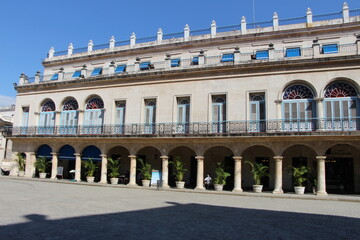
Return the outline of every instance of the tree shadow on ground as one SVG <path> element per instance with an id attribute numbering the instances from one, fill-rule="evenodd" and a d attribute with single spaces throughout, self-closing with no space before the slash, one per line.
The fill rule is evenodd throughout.
<path id="1" fill-rule="evenodd" d="M 32 240 L 41 239 L 135 239 L 207 239 L 314 239 L 357 239 L 360 235 L 360 219 L 345 217 L 314 214 L 310 214 L 263 210 L 225 207 L 197 204 L 188 204 L 168 203 L 172 205 L 166 207 L 126 212 L 86 216 L 53 220 L 49 220 L 45 215 L 29 215 L 25 216 L 30 222 L 0 226 L 0 240 L 30 239 Z"/>

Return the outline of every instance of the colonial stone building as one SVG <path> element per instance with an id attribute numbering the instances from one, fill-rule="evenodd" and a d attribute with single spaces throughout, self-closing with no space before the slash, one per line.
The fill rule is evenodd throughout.
<path id="1" fill-rule="evenodd" d="M 0 109 L 0 167 L 5 170 L 15 170 L 12 161 L 12 142 L 8 137 L 9 135 L 8 128 L 12 126 L 13 122 L 15 107 L 15 105 L 10 105 L 8 106 L 1 106 Z"/>
<path id="2" fill-rule="evenodd" d="M 293 181 L 288 169 L 292 166 L 307 165 L 312 170 L 308 177 L 317 179 L 317 194 L 330 192 L 347 193 L 360 192 L 360 124 L 359 113 L 360 69 L 360 10 L 350 10 L 345 2 L 341 12 L 314 16 L 309 8 L 304 17 L 281 20 L 275 12 L 271 21 L 251 24 L 243 17 L 239 25 L 219 27 L 213 21 L 210 28 L 193 31 L 186 25 L 183 33 L 165 34 L 159 29 L 156 36 L 138 39 L 133 32 L 129 41 L 116 41 L 113 36 L 108 44 L 95 45 L 90 41 L 87 48 L 75 48 L 70 44 L 67 51 L 56 52 L 52 47 L 43 63 L 45 73 L 38 72 L 33 79 L 22 74 L 17 87 L 16 114 L 12 136 L 15 151 L 26 155 L 26 177 L 32 177 L 36 174 L 33 166 L 36 156 L 46 156 L 52 163 L 50 178 L 55 178 L 57 166 L 63 166 L 66 179 L 70 170 L 75 169 L 75 180 L 82 180 L 81 160 L 96 160 L 99 165 L 98 182 L 107 183 L 107 157 L 121 157 L 122 174 L 130 173 L 129 185 L 137 185 L 136 170 L 136 158 L 141 157 L 154 168 L 161 171 L 164 188 L 173 185 L 172 167 L 168 161 L 179 155 L 188 170 L 185 175 L 186 187 L 203 189 L 203 179 L 206 174 L 214 175 L 216 162 L 222 162 L 231 174 L 225 189 L 239 191 L 250 188 L 253 183 L 248 167 L 243 161 L 260 162 L 269 166 L 269 178 L 264 179 L 264 188 L 278 194 L 293 188 Z"/>

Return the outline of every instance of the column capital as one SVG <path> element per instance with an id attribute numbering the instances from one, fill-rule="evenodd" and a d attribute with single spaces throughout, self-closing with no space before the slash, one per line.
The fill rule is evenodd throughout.
<path id="1" fill-rule="evenodd" d="M 77 157 L 81 155 L 80 153 L 75 153 L 73 154 Z"/>
<path id="2" fill-rule="evenodd" d="M 274 101 L 276 104 L 281 104 L 283 100 L 282 99 L 278 99 Z"/>
<path id="3" fill-rule="evenodd" d="M 25 155 L 27 156 L 30 155 L 28 156 L 35 155 L 35 152 L 25 152 Z"/>
<path id="4" fill-rule="evenodd" d="M 316 159 L 319 161 L 325 161 L 327 157 L 328 156 L 316 156 Z"/>
<path id="5" fill-rule="evenodd" d="M 51 155 L 56 156 L 59 154 L 56 152 L 51 152 Z"/>
<path id="6" fill-rule="evenodd" d="M 169 157 L 165 155 L 163 155 L 159 157 L 164 161 L 164 160 L 168 160 Z"/>
<path id="7" fill-rule="evenodd" d="M 136 159 L 136 155 L 131 155 L 127 156 L 131 159 L 135 159 L 134 158 Z"/>
<path id="8" fill-rule="evenodd" d="M 313 99 L 317 102 L 321 102 L 325 99 L 322 97 L 318 97 Z"/>
<path id="9" fill-rule="evenodd" d="M 203 161 L 204 159 L 204 157 L 202 156 L 196 156 L 195 159 L 197 159 L 199 161 Z"/>
<path id="10" fill-rule="evenodd" d="M 283 156 L 275 156 L 273 157 L 275 161 L 282 161 L 283 160 Z"/>
<path id="11" fill-rule="evenodd" d="M 105 154 L 101 154 L 100 157 L 105 158 L 107 158 L 107 155 Z"/>
<path id="12" fill-rule="evenodd" d="M 242 156 L 233 156 L 233 159 L 236 161 L 241 161 L 242 160 Z"/>

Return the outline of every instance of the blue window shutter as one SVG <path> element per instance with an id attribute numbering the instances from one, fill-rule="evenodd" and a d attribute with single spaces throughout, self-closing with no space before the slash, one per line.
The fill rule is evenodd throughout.
<path id="1" fill-rule="evenodd" d="M 180 66 L 180 59 L 171 59 L 171 67 L 176 67 Z"/>
<path id="2" fill-rule="evenodd" d="M 125 72 L 126 66 L 127 65 L 118 65 L 115 70 L 115 73 L 118 73 Z"/>
<path id="3" fill-rule="evenodd" d="M 50 80 L 58 80 L 58 73 L 55 73 L 51 78 Z"/>
<path id="4" fill-rule="evenodd" d="M 91 76 L 95 76 L 103 74 L 102 73 L 102 68 L 96 68 L 92 71 Z"/>
<path id="5" fill-rule="evenodd" d="M 71 76 L 74 78 L 80 77 L 81 73 L 80 69 L 79 71 L 75 71 L 73 75 Z"/>
<path id="6" fill-rule="evenodd" d="M 287 49 L 286 50 L 286 57 L 296 57 L 301 56 L 301 52 L 300 48 L 289 48 Z"/>
<path id="7" fill-rule="evenodd" d="M 146 70 L 150 69 L 150 62 L 141 62 L 140 65 L 140 70 Z"/>
<path id="8" fill-rule="evenodd" d="M 323 54 L 327 54 L 338 53 L 338 45 L 336 44 L 330 44 L 328 45 L 323 45 L 322 48 L 322 52 Z"/>
<path id="9" fill-rule="evenodd" d="M 222 57 L 221 62 L 233 62 L 234 60 L 234 54 L 232 53 L 230 54 L 223 54 Z"/>
<path id="10" fill-rule="evenodd" d="M 191 64 L 192 62 L 192 65 L 198 65 L 199 63 L 199 57 L 193 57 L 192 60 Z"/>
<path id="11" fill-rule="evenodd" d="M 256 54 L 256 59 L 268 59 L 269 57 L 269 55 L 268 50 L 264 50 L 266 51 L 257 51 Z"/>

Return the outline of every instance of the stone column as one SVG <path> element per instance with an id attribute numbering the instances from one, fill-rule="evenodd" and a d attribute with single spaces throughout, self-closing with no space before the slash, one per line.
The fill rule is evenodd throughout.
<path id="1" fill-rule="evenodd" d="M 319 44 L 317 39 L 315 40 L 313 40 L 313 46 L 312 44 L 313 52 L 313 58 L 317 58 L 320 57 L 321 53 L 320 52 L 320 44 Z"/>
<path id="2" fill-rule="evenodd" d="M 130 41 L 130 48 L 134 48 L 134 47 L 136 43 L 136 36 L 134 32 L 131 34 Z"/>
<path id="3" fill-rule="evenodd" d="M 235 156 L 233 157 L 234 161 L 234 189 L 231 191 L 236 192 L 240 192 L 244 191 L 242 189 L 241 180 L 242 182 L 241 171 L 241 165 L 242 157 L 240 156 Z"/>
<path id="4" fill-rule="evenodd" d="M 74 153 L 74 154 L 76 158 L 75 159 L 75 181 L 81 181 L 81 155 L 78 153 Z"/>
<path id="5" fill-rule="evenodd" d="M 190 35 L 190 29 L 188 24 L 186 24 L 184 28 L 184 41 L 189 41 Z"/>
<path id="6" fill-rule="evenodd" d="M 168 156 L 160 156 L 160 157 L 162 160 L 162 174 L 163 188 L 169 188 L 168 181 Z"/>
<path id="7" fill-rule="evenodd" d="M 197 175 L 196 188 L 194 189 L 199 190 L 205 190 L 204 185 L 203 187 L 204 171 L 204 157 L 202 156 L 196 156 L 195 159 L 197 159 Z"/>
<path id="8" fill-rule="evenodd" d="M 114 49 L 115 45 L 115 41 L 116 43 L 115 38 L 114 36 L 111 36 L 109 43 L 109 48 L 110 50 Z"/>
<path id="9" fill-rule="evenodd" d="M 273 193 L 283 193 L 282 186 L 282 164 L 283 156 L 274 156 L 275 164 L 275 190 L 274 188 Z"/>
<path id="10" fill-rule="evenodd" d="M 48 58 L 50 59 L 54 57 L 54 53 L 55 53 L 54 47 L 51 47 L 48 54 Z"/>
<path id="11" fill-rule="evenodd" d="M 56 179 L 57 172 L 58 162 L 58 153 L 54 152 L 51 153 L 52 157 L 52 164 L 51 175 L 51 179 Z"/>
<path id="12" fill-rule="evenodd" d="M 246 20 L 245 16 L 242 16 L 241 25 L 241 34 L 246 34 L 247 33 Z"/>
<path id="13" fill-rule="evenodd" d="M 89 40 L 88 45 L 88 49 L 87 50 L 88 52 L 92 52 L 93 50 L 93 45 L 94 45 L 92 40 Z"/>
<path id="14" fill-rule="evenodd" d="M 313 25 L 313 19 L 312 10 L 309 8 L 308 8 L 306 13 L 307 19 L 307 27 L 312 27 Z"/>
<path id="15" fill-rule="evenodd" d="M 35 152 L 25 152 L 26 158 L 25 175 L 25 177 L 34 177 L 35 175 L 35 168 L 34 164 L 36 160 Z"/>
<path id="16" fill-rule="evenodd" d="M 161 44 L 163 37 L 163 32 L 161 28 L 159 28 L 157 32 L 157 44 Z"/>
<path id="17" fill-rule="evenodd" d="M 326 156 L 316 156 L 317 162 L 317 195 L 327 195 L 326 188 L 326 183 L 325 166 L 325 162 Z"/>
<path id="18" fill-rule="evenodd" d="M 274 12 L 273 17 L 273 30 L 276 31 L 279 29 L 279 18 L 277 12 Z"/>
<path id="19" fill-rule="evenodd" d="M 350 21 L 349 8 L 347 3 L 345 1 L 343 4 L 343 10 L 342 8 L 343 12 L 343 21 L 344 23 L 348 23 Z"/>
<path id="20" fill-rule="evenodd" d="M 133 186 L 137 186 L 136 181 L 136 157 L 135 155 L 132 155 L 128 156 L 130 159 L 130 177 L 128 185 Z"/>
<path id="21" fill-rule="evenodd" d="M 215 20 L 213 20 L 211 24 L 211 38 L 215 38 L 216 36 L 217 28 Z"/>
<path id="22" fill-rule="evenodd" d="M 107 161 L 108 163 L 107 159 L 107 155 L 103 154 L 101 155 L 100 155 L 102 159 L 101 166 L 101 172 L 100 183 L 107 183 Z"/>
<path id="23" fill-rule="evenodd" d="M 68 47 L 68 54 L 66 55 L 71 56 L 73 54 L 73 50 L 74 48 L 72 43 L 70 43 Z"/>

